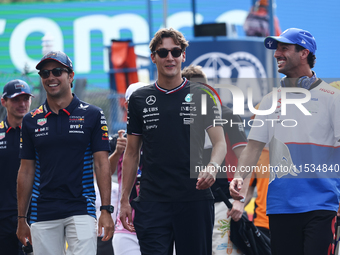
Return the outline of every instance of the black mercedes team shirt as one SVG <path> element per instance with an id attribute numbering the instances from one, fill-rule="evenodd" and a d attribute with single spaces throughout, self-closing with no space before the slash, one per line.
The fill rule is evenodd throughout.
<path id="1" fill-rule="evenodd" d="M 171 90 L 166 90 L 162 88 L 156 83 L 139 89 L 132 94 L 129 100 L 127 131 L 128 134 L 133 135 L 142 136 L 143 146 L 143 170 L 140 193 L 138 200 L 143 201 L 157 201 L 161 202 L 180 201 L 188 201 L 210 199 L 214 199 L 210 189 L 202 190 L 197 190 L 196 187 L 197 178 L 199 171 L 195 172 L 196 166 L 201 167 L 203 164 L 202 159 L 205 135 L 205 131 L 214 125 L 214 119 L 220 119 L 220 112 L 212 92 L 208 87 L 202 84 L 192 83 L 185 79 L 183 83 L 177 87 Z"/>

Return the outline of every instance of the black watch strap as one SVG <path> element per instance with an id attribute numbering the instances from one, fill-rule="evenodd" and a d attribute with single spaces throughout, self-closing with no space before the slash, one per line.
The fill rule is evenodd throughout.
<path id="1" fill-rule="evenodd" d="M 110 213 L 113 213 L 114 211 L 114 206 L 110 205 L 103 205 L 105 206 L 100 206 L 100 211 L 105 210 L 106 210 Z"/>

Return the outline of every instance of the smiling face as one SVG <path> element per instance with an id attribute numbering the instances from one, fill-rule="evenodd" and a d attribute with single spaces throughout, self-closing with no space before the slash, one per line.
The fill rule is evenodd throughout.
<path id="1" fill-rule="evenodd" d="M 282 43 L 278 42 L 277 48 L 274 54 L 274 56 L 277 60 L 278 66 L 278 72 L 279 72 L 286 75 L 287 77 L 292 78 L 297 78 L 301 76 L 300 74 L 301 64 L 302 64 L 301 59 L 302 54 L 303 56 L 303 51 L 297 52 L 294 44 L 290 44 Z"/>
<path id="2" fill-rule="evenodd" d="M 47 97 L 54 98 L 62 98 L 66 96 L 72 95 L 71 88 L 71 84 L 73 80 L 74 74 L 73 72 L 69 73 L 65 71 L 63 71 L 60 77 L 55 77 L 52 72 L 50 72 L 50 74 L 48 78 L 41 78 L 43 86 L 46 91 L 47 95 Z M 58 62 L 54 61 L 48 61 L 50 62 L 46 62 L 42 67 L 41 70 L 48 69 L 46 70 L 51 70 L 55 68 L 65 68 L 65 66 L 64 66 Z"/>
<path id="3" fill-rule="evenodd" d="M 180 85 L 182 79 L 181 76 L 181 65 L 185 60 L 185 52 L 181 52 L 183 53 L 178 57 L 177 58 L 172 56 L 171 52 L 168 52 L 168 53 L 167 57 L 163 58 L 160 57 L 157 53 L 153 54 L 152 52 L 151 56 L 152 62 L 156 64 L 158 73 L 158 79 L 161 80 L 167 79 L 168 80 L 180 80 L 179 84 L 176 84 L 176 86 Z M 173 50 L 171 49 L 177 48 L 181 49 L 180 45 L 175 44 L 172 38 L 170 37 L 166 37 L 162 39 L 162 43 L 156 46 L 155 52 L 159 49 L 164 48 L 168 50 Z"/>

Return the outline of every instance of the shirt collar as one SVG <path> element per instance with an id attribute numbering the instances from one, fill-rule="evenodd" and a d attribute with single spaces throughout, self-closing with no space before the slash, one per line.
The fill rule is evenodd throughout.
<path id="1" fill-rule="evenodd" d="M 154 84 L 154 85 L 156 88 L 158 90 L 165 93 L 166 94 L 170 94 L 180 90 L 185 87 L 185 86 L 188 82 L 188 80 L 184 77 L 183 76 L 183 81 L 180 85 L 173 89 L 169 90 L 163 88 L 159 86 L 157 80 Z"/>
<path id="2" fill-rule="evenodd" d="M 72 92 L 73 98 L 71 102 L 66 108 L 62 109 L 67 115 L 70 115 L 75 108 L 79 105 L 79 101 L 80 101 L 78 97 L 73 93 Z M 53 114 L 53 112 L 50 108 L 47 102 L 47 100 L 46 98 L 44 105 L 44 107 L 45 117 L 47 117 L 52 114 Z"/>
<path id="3" fill-rule="evenodd" d="M 9 125 L 7 118 L 7 116 L 6 116 L 3 123 L 4 123 L 5 132 L 7 133 L 12 129 L 16 129 L 14 128 L 13 127 Z M 19 125 L 18 128 L 21 129 L 21 125 Z"/>

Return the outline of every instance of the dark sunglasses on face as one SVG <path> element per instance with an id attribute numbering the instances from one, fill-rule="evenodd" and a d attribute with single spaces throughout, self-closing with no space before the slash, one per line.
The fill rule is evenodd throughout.
<path id="1" fill-rule="evenodd" d="M 182 53 L 183 52 L 182 49 L 178 48 L 174 48 L 170 50 L 163 48 L 161 48 L 153 52 L 155 54 L 157 53 L 160 58 L 166 58 L 168 56 L 168 52 L 171 52 L 171 54 L 174 58 L 178 58 Z"/>
<path id="2" fill-rule="evenodd" d="M 66 68 L 55 68 L 51 70 L 44 69 L 39 71 L 38 73 L 40 76 L 40 77 L 45 79 L 49 77 L 50 76 L 50 72 L 52 72 L 52 73 L 55 77 L 59 77 L 61 76 L 63 71 L 68 72 L 70 71 Z"/>

